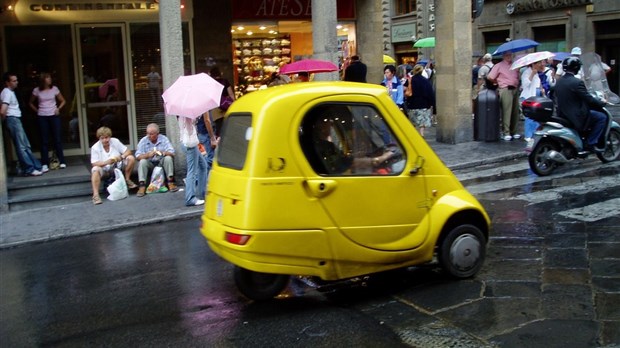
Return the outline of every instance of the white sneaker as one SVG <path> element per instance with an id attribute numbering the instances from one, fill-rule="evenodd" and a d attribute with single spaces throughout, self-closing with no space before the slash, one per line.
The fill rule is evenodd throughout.
<path id="1" fill-rule="evenodd" d="M 44 173 L 48 172 L 49 170 L 48 165 L 42 165 L 42 167 L 41 171 Z"/>
<path id="2" fill-rule="evenodd" d="M 60 169 L 64 169 L 68 166 L 66 164 L 62 163 L 61 163 L 59 167 Z"/>
<path id="3" fill-rule="evenodd" d="M 519 134 L 514 134 L 513 137 L 516 141 L 517 140 L 521 138 L 521 135 Z"/>
<path id="4" fill-rule="evenodd" d="M 532 148 L 534 144 L 534 140 L 533 138 L 529 138 L 527 139 L 526 148 Z"/>
<path id="5" fill-rule="evenodd" d="M 512 136 L 508 135 L 507 135 L 503 137 L 503 140 L 506 141 L 510 141 L 512 140 Z"/>
<path id="6" fill-rule="evenodd" d="M 30 173 L 26 174 L 29 176 L 40 176 L 44 173 L 40 171 L 35 169 L 36 170 L 34 170 Z"/>
<path id="7" fill-rule="evenodd" d="M 194 205 L 197 206 L 203 205 L 205 202 L 205 200 L 197 199 Z"/>

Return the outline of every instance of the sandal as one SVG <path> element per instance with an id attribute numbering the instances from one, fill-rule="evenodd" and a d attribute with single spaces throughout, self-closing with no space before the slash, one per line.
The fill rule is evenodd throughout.
<path id="1" fill-rule="evenodd" d="M 102 204 L 102 200 L 101 199 L 98 195 L 95 195 L 92 197 L 92 201 L 94 205 L 97 205 Z"/>

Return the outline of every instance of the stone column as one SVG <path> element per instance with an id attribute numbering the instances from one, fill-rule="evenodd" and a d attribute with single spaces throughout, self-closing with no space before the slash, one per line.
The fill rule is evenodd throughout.
<path id="1" fill-rule="evenodd" d="M 436 44 L 434 57 L 436 62 L 436 75 L 437 127 L 437 141 L 451 144 L 455 144 L 473 140 L 473 130 L 471 88 L 472 27 L 471 16 L 471 2 L 458 0 L 435 0 L 436 22 Z"/>
<path id="2" fill-rule="evenodd" d="M 337 65 L 338 63 L 337 19 L 337 11 L 336 0 L 312 0 L 311 4 L 312 10 L 312 24 L 313 58 L 317 59 L 330 61 Z M 314 80 L 319 81 L 332 81 L 339 80 L 339 75 L 337 71 L 330 73 L 319 73 L 314 75 Z"/>
<path id="3" fill-rule="evenodd" d="M 8 172 L 6 164 L 6 159 L 3 135 L 2 123 L 0 121 L 0 212 L 4 213 L 8 212 L 9 208 L 8 201 L 8 191 L 7 184 Z"/>
<path id="4" fill-rule="evenodd" d="M 360 57 L 361 61 L 367 65 L 367 83 L 379 84 L 383 78 L 383 68 L 382 53 L 385 47 L 382 39 L 383 33 L 382 28 L 383 12 L 384 14 L 382 2 L 374 0 L 357 0 L 356 5 L 356 14 L 357 18 L 356 27 L 356 43 L 357 52 Z"/>
<path id="5" fill-rule="evenodd" d="M 165 91 L 180 76 L 184 75 L 184 68 L 182 38 L 182 27 L 180 5 L 180 0 L 167 0 L 159 2 L 160 38 L 163 87 Z M 179 126 L 176 118 L 168 115 L 165 116 L 167 135 L 176 150 L 175 161 L 175 176 L 184 175 L 186 171 L 186 158 L 180 140 Z M 181 182 L 181 178 L 177 178 L 177 183 Z"/>

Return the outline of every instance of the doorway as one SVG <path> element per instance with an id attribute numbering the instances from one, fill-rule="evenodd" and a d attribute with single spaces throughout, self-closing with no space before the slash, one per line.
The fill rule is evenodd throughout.
<path id="1" fill-rule="evenodd" d="M 119 139 L 122 143 L 130 146 L 135 143 L 133 125 L 129 116 L 131 104 L 127 87 L 129 83 L 128 78 L 129 74 L 127 70 L 128 64 L 127 58 L 125 25 L 119 24 L 106 24 L 102 25 L 76 25 L 76 34 L 78 46 L 78 63 L 79 89 L 83 93 L 77 93 L 80 97 L 79 106 L 81 112 L 76 115 L 79 119 L 71 120 L 79 125 L 79 130 L 82 148 L 86 151 L 98 140 L 95 135 L 98 128 L 104 126 L 112 129 L 112 136 Z"/>

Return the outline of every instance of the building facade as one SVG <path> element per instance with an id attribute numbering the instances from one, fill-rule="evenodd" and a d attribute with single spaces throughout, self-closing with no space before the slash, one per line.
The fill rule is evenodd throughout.
<path id="1" fill-rule="evenodd" d="M 23 114 L 23 125 L 36 153 L 40 146 L 40 137 L 35 114 L 28 106 L 28 101 L 41 72 L 49 72 L 67 101 L 61 115 L 65 155 L 88 155 L 98 127 L 109 126 L 116 137 L 133 149 L 144 134 L 147 123 L 157 122 L 165 133 L 165 117 L 161 97 L 163 87 L 160 45 L 159 0 L 141 0 L 130 2 L 119 0 L 100 0 L 93 2 L 79 0 L 1 0 L 0 5 L 1 65 L 4 71 L 10 70 L 18 75 L 20 83 L 17 93 Z M 312 0 L 235 0 L 220 2 L 180 0 L 183 37 L 183 71 L 187 74 L 205 72 L 217 65 L 240 94 L 265 86 L 271 74 L 279 66 L 288 62 L 312 56 Z M 338 38 L 338 58 L 341 64 L 349 55 L 370 52 L 382 53 L 376 45 L 380 30 L 358 33 L 357 27 L 360 22 L 368 29 L 378 22 L 375 2 L 370 0 L 338 0 L 338 27 L 333 29 Z M 9 163 L 15 161 L 10 138 L 5 136 L 1 145 Z"/>

